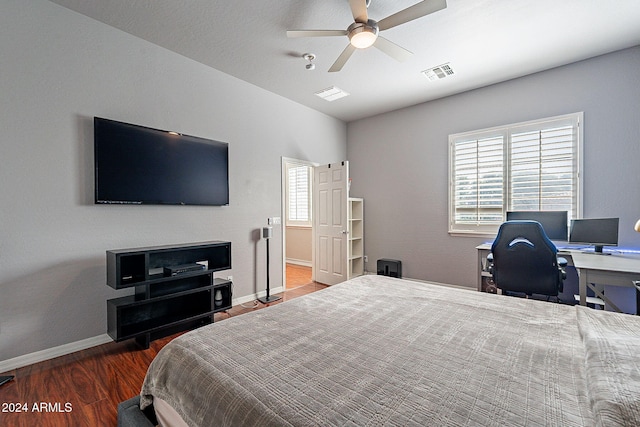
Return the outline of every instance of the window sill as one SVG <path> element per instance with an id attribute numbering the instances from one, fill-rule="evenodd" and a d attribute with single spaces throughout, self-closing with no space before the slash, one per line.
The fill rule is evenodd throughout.
<path id="1" fill-rule="evenodd" d="M 495 238 L 498 232 L 484 232 L 470 231 L 454 230 L 456 231 L 449 230 L 448 233 L 451 237 L 462 237 L 485 238 Z"/>

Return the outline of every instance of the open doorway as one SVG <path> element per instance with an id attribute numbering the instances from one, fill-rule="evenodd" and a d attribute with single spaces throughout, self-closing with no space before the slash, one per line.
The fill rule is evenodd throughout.
<path id="1" fill-rule="evenodd" d="M 283 247 L 283 289 L 290 289 L 312 283 L 314 279 L 313 268 L 313 236 L 312 203 L 313 167 L 318 165 L 308 161 L 282 157 L 282 189 Z"/>

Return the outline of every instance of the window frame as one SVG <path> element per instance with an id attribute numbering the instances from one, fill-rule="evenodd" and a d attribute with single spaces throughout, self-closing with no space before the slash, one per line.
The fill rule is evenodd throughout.
<path id="1" fill-rule="evenodd" d="M 448 233 L 453 236 L 491 237 L 496 235 L 499 226 L 511 205 L 511 189 L 512 181 L 511 164 L 512 134 L 521 134 L 529 130 L 540 130 L 551 129 L 556 126 L 569 125 L 575 128 L 576 137 L 573 143 L 574 149 L 573 165 L 574 169 L 572 200 L 575 207 L 569 211 L 569 218 L 582 218 L 583 190 L 583 162 L 582 158 L 584 115 L 582 111 L 563 115 L 477 130 L 448 135 L 449 152 L 448 227 Z M 456 223 L 455 167 L 456 165 L 455 150 L 457 142 L 486 139 L 493 136 L 503 138 L 502 157 L 502 219 L 498 221 L 488 221 L 484 223 L 478 220 L 476 224 Z M 480 209 L 476 203 L 476 210 Z"/>

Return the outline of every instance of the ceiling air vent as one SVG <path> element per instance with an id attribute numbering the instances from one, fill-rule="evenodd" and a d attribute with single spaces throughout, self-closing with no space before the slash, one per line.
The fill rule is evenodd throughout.
<path id="1" fill-rule="evenodd" d="M 423 74 L 431 81 L 439 80 L 454 74 L 454 72 L 449 63 L 441 65 L 422 71 Z"/>
<path id="2" fill-rule="evenodd" d="M 334 86 L 332 86 L 314 93 L 319 97 L 328 101 L 333 101 L 340 98 L 350 95 L 349 93 L 342 90 Z"/>

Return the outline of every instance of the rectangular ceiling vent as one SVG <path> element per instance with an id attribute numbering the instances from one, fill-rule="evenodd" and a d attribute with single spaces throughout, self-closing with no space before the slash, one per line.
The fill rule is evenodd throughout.
<path id="1" fill-rule="evenodd" d="M 441 65 L 422 71 L 423 74 L 431 81 L 439 80 L 454 74 L 454 72 L 449 63 Z"/>
<path id="2" fill-rule="evenodd" d="M 338 88 L 334 86 L 332 86 L 316 92 L 315 91 L 315 95 L 319 96 L 319 97 L 328 101 L 333 101 L 337 99 L 345 97 L 351 94 Z"/>

